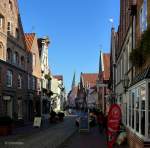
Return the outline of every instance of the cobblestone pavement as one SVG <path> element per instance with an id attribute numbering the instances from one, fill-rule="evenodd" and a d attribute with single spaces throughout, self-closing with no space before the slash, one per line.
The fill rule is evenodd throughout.
<path id="1" fill-rule="evenodd" d="M 89 133 L 81 133 L 77 132 L 61 145 L 59 148 L 107 148 L 106 136 L 104 134 L 100 134 L 97 127 L 93 127 L 95 128 L 91 128 Z M 114 146 L 114 148 L 129 148 L 126 144 L 125 145 L 119 146 Z"/>
<path id="2" fill-rule="evenodd" d="M 70 138 L 61 146 L 59 147 L 62 148 L 107 148 L 107 146 L 106 139 L 104 134 L 100 134 L 97 127 L 92 127 L 94 128 L 91 128 L 89 132 L 80 133 L 78 132 L 75 134 Z"/>
<path id="3" fill-rule="evenodd" d="M 23 133 L 22 134 L 19 130 L 18 134 L 13 134 L 12 136 L 0 138 L 0 148 L 55 148 L 59 146 L 61 144 L 68 138 L 73 134 L 74 134 L 77 129 L 76 130 L 75 123 L 75 117 L 73 116 L 69 116 L 64 119 L 64 122 L 59 123 L 45 128 L 40 129 L 28 127 L 27 126 L 25 131 L 25 128 Z"/>

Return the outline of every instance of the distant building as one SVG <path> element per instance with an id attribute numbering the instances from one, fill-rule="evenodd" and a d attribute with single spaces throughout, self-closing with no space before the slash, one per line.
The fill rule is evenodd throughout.
<path id="1" fill-rule="evenodd" d="M 64 109 L 64 104 L 66 100 L 65 91 L 63 81 L 63 76 L 61 75 L 54 75 L 52 76 L 51 85 L 51 90 L 53 93 L 53 95 L 51 97 L 51 108 L 56 111 L 59 111 Z"/>
<path id="2" fill-rule="evenodd" d="M 100 52 L 99 73 L 98 81 L 97 82 L 97 87 L 98 95 L 99 105 L 101 106 L 99 106 L 102 111 L 107 114 L 109 107 L 109 102 L 110 104 L 109 99 L 110 91 L 108 87 L 109 83 L 110 71 L 110 54 L 108 53 L 104 53 Z"/>
<path id="3" fill-rule="evenodd" d="M 98 101 L 98 96 L 96 95 L 94 93 L 95 89 L 97 89 L 96 87 L 96 83 L 98 79 L 98 73 L 81 73 L 80 78 L 80 83 L 78 89 L 79 87 L 78 92 L 78 96 L 77 103 L 79 108 L 85 108 L 93 106 L 91 107 L 96 108 L 99 106 Z M 94 104 L 93 101 L 93 100 L 95 100 Z M 90 92 L 93 91 L 93 93 Z M 93 95 L 94 94 L 94 97 Z"/>
<path id="4" fill-rule="evenodd" d="M 44 37 L 42 38 L 38 38 L 38 42 L 39 54 L 41 70 L 41 113 L 43 117 L 47 118 L 49 116 L 50 108 L 50 97 L 49 93 L 51 88 L 50 87 L 51 75 L 48 63 L 48 50 L 49 44 L 50 42 L 48 37 Z"/>

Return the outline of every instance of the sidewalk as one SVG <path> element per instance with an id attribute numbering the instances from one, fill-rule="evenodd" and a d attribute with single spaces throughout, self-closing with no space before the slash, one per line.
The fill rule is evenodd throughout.
<path id="1" fill-rule="evenodd" d="M 33 127 L 29 125 L 30 126 L 20 128 L 13 133 L 13 135 L 6 137 L 0 137 L 0 148 L 47 148 L 45 147 L 51 148 L 55 148 L 59 146 L 61 144 L 68 138 L 77 130 L 74 124 L 75 122 L 75 117 L 71 117 L 65 117 L 64 122 L 63 122 L 56 124 L 52 124 L 54 125 L 49 124 L 47 127 L 37 128 L 33 128 Z"/>

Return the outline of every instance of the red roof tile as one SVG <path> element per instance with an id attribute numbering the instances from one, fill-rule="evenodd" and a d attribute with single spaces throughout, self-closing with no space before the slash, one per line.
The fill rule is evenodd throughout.
<path id="1" fill-rule="evenodd" d="M 31 51 L 32 45 L 35 37 L 35 33 L 26 33 L 24 34 L 25 38 L 25 41 L 27 49 L 27 51 Z"/>
<path id="2" fill-rule="evenodd" d="M 104 70 L 103 74 L 104 80 L 109 80 L 110 74 L 110 54 L 108 53 L 104 53 L 103 56 Z"/>
<path id="3" fill-rule="evenodd" d="M 61 75 L 54 75 L 53 77 L 58 80 L 62 80 L 63 82 L 63 76 Z"/>
<path id="4" fill-rule="evenodd" d="M 98 81 L 98 73 L 83 73 L 81 74 L 83 81 L 84 85 L 88 87 L 94 87 L 96 84 L 97 79 Z"/>

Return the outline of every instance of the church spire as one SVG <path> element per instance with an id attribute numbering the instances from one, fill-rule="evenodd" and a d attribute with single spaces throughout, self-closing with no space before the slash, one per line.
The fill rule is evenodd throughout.
<path id="1" fill-rule="evenodd" d="M 72 90 L 75 86 L 75 71 L 74 73 L 72 83 Z"/>

